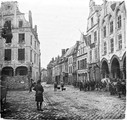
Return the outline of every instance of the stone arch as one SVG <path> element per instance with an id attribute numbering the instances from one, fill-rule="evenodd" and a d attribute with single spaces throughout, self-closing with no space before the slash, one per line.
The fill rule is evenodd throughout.
<path id="1" fill-rule="evenodd" d="M 27 75 L 28 73 L 28 68 L 25 66 L 20 66 L 16 68 L 15 73 L 16 77 L 18 75 Z"/>
<path id="2" fill-rule="evenodd" d="M 14 76 L 14 69 L 11 67 L 6 67 L 2 68 L 2 70 L 1 75 L 4 76 Z"/>
<path id="3" fill-rule="evenodd" d="M 109 76 L 109 68 L 107 59 L 103 58 L 105 59 L 102 59 L 101 64 L 101 70 L 102 78 L 105 78 Z"/>
<path id="4" fill-rule="evenodd" d="M 111 72 L 112 78 L 120 78 L 121 77 L 120 66 L 120 62 L 119 58 L 115 55 L 111 58 Z"/>
<path id="5" fill-rule="evenodd" d="M 110 61 L 111 65 L 114 58 L 116 58 L 119 62 L 120 65 L 120 60 L 118 56 L 117 55 L 113 55 Z"/>
<path id="6" fill-rule="evenodd" d="M 115 15 L 116 17 L 119 11 L 120 13 L 120 8 L 118 6 L 116 9 Z"/>

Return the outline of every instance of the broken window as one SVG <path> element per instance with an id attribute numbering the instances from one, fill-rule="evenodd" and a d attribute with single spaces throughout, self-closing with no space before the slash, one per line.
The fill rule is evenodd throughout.
<path id="1" fill-rule="evenodd" d="M 18 49 L 18 60 L 25 60 L 25 49 Z"/>
<path id="2" fill-rule="evenodd" d="M 2 30 L 2 34 L 1 34 L 3 38 L 7 39 L 6 40 L 6 43 L 11 43 L 12 36 L 11 29 L 11 21 L 9 20 L 10 21 L 6 21 L 4 25 L 4 28 Z"/>
<path id="3" fill-rule="evenodd" d="M 4 60 L 6 61 L 10 61 L 11 59 L 11 49 L 5 49 L 5 55 Z"/>
<path id="4" fill-rule="evenodd" d="M 24 33 L 20 33 L 19 36 L 19 43 L 24 43 L 25 41 L 25 34 Z"/>

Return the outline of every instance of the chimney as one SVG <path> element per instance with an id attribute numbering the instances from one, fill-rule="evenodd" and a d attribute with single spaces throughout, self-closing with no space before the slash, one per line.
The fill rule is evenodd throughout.
<path id="1" fill-rule="evenodd" d="M 62 49 L 62 57 L 66 52 L 66 50 L 64 49 Z"/>
<path id="2" fill-rule="evenodd" d="M 29 11 L 29 19 L 30 27 L 32 28 L 33 27 L 32 18 L 32 13 L 33 12 Z"/>

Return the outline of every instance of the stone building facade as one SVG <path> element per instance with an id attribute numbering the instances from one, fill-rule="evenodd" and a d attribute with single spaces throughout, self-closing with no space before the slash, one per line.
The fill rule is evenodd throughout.
<path id="1" fill-rule="evenodd" d="M 88 23 L 87 26 L 87 32 L 88 48 L 88 58 L 87 63 L 88 61 L 88 66 L 89 80 L 99 81 L 100 79 L 100 66 L 99 68 L 100 64 L 100 60 L 99 49 L 100 42 L 99 35 L 100 35 L 99 31 L 100 33 L 99 28 L 99 19 L 101 7 L 101 5 L 96 5 L 94 1 L 92 0 L 90 0 L 89 5 L 89 16 L 87 22 Z"/>
<path id="2" fill-rule="evenodd" d="M 77 54 L 77 83 L 82 82 L 83 83 L 88 81 L 89 80 L 88 67 L 87 63 L 88 57 L 88 51 L 87 40 L 87 36 L 82 33 L 81 34 L 80 43 L 79 44 Z"/>
<path id="3" fill-rule="evenodd" d="M 38 39 L 37 28 L 36 24 L 34 28 L 33 27 L 32 18 L 32 14 L 30 10 L 29 13 L 29 20 L 28 22 L 25 18 L 25 14 L 20 12 L 19 8 L 18 7 L 18 3 L 15 1 L 11 1 L 9 2 L 3 2 L 1 3 L 0 14 L 0 24 L 1 34 L 1 38 L 4 42 L 4 54 L 4 62 L 2 63 L 1 70 L 1 75 L 4 76 L 10 77 L 9 79 L 13 78 L 12 82 L 16 82 L 18 87 L 20 87 L 21 82 L 23 84 L 27 83 L 24 81 L 29 81 L 31 78 L 35 80 L 35 81 L 39 79 L 40 75 L 40 43 Z M 24 77 L 24 79 L 29 79 L 23 81 L 23 79 L 20 81 L 15 81 L 14 76 L 16 79 L 17 75 L 19 77 Z M 3 49 L 0 49 L 1 53 L 2 52 L 1 50 Z M 13 84 L 12 87 L 14 88 Z"/>
<path id="4" fill-rule="evenodd" d="M 127 23 L 126 25 L 127 19 L 127 15 L 126 10 L 125 1 L 118 2 L 114 1 L 114 2 L 103 0 L 103 4 L 101 5 L 96 5 L 94 1 L 95 0 L 90 0 L 89 5 L 89 14 L 87 22 L 87 27 L 86 36 L 82 33 L 79 46 L 78 45 L 78 50 L 76 56 L 75 54 L 76 66 L 77 69 L 75 70 L 77 75 L 76 82 L 83 82 L 88 80 L 90 84 L 90 81 L 99 81 L 103 78 L 109 77 L 112 78 L 117 78 L 126 79 L 126 40 L 127 36 L 126 33 Z M 68 49 L 65 54 L 62 58 L 63 60 L 58 63 L 63 64 L 64 68 L 65 69 L 65 65 L 67 66 L 68 70 L 62 70 L 64 74 L 61 75 L 63 75 L 67 74 L 68 82 L 72 83 L 75 81 L 73 76 L 74 58 L 73 60 L 74 56 L 70 51 L 71 51 L 73 47 Z"/>
<path id="5" fill-rule="evenodd" d="M 102 8 L 100 18 L 100 53 L 101 71 L 101 77 L 104 78 L 104 77 L 119 78 L 126 79 L 126 28 L 127 16 L 125 2 L 123 1 L 117 2 L 113 2 L 107 1 L 105 0 L 102 6 Z"/>

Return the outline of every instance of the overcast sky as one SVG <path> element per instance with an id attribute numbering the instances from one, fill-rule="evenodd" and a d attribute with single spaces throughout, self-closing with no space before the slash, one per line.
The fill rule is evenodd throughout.
<path id="1" fill-rule="evenodd" d="M 80 40 L 80 31 L 85 32 L 86 32 L 87 24 L 87 20 L 89 13 L 89 1 L 91 0 L 17 0 L 20 11 L 26 14 L 26 18 L 28 21 L 28 11 L 31 10 L 32 12 L 33 22 L 34 26 L 36 24 L 38 28 L 38 36 L 40 41 L 41 57 L 41 66 L 45 68 L 47 67 L 47 65 L 52 58 L 53 57 L 57 57 L 55 56 L 61 55 L 61 49 L 65 49 L 70 47 L 74 45 L 77 40 Z M 103 0 L 94 0 L 95 2 L 96 3 L 101 5 L 103 2 Z M 7 1 L 13 1 L 11 0 L 2 0 L 2 2 Z"/>

